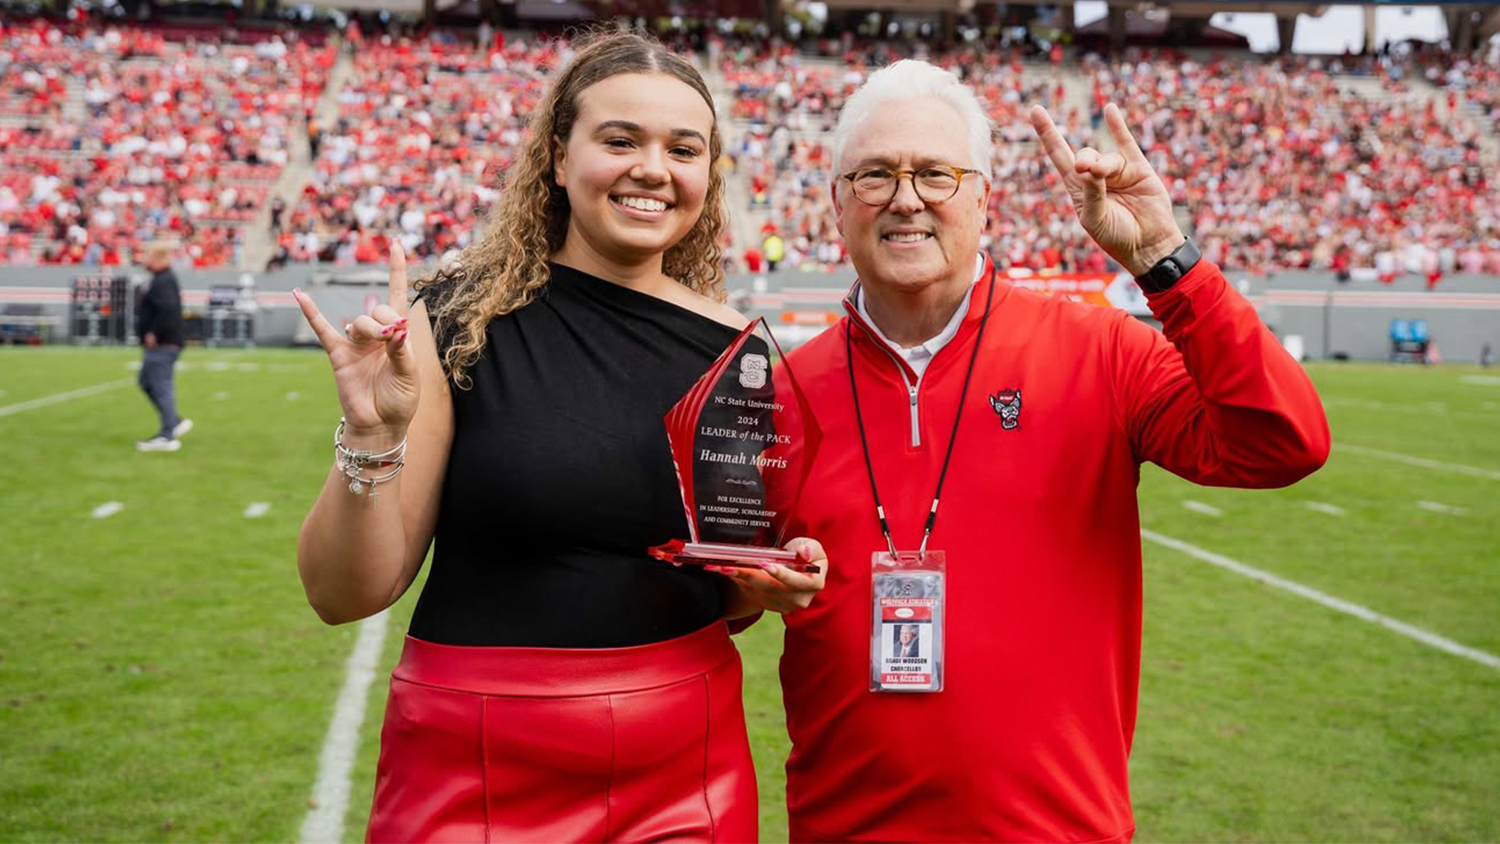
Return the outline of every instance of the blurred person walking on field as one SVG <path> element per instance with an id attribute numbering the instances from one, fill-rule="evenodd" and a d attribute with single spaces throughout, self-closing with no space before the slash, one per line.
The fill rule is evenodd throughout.
<path id="1" fill-rule="evenodd" d="M 482 237 L 428 281 L 408 310 L 405 256 L 398 242 L 391 247 L 389 302 L 338 331 L 299 290 L 293 293 L 330 357 L 344 419 L 337 425 L 335 462 L 298 538 L 298 564 L 309 603 L 331 625 L 366 618 L 394 604 L 410 586 L 435 540 L 433 562 L 391 683 L 367 838 L 371 841 L 490 840 L 515 841 L 756 840 L 759 807 L 741 700 L 741 666 L 726 623 L 764 609 L 787 613 L 807 606 L 825 578 L 778 568 L 733 576 L 652 562 L 645 549 L 688 533 L 662 418 L 747 324 L 722 302 L 723 180 L 712 163 L 722 150 L 711 95 L 692 66 L 642 35 L 619 33 L 595 37 L 556 77 Z M 807 560 L 825 560 L 818 543 L 799 537 L 787 545 Z"/>
<path id="2" fill-rule="evenodd" d="M 170 243 L 156 240 L 145 247 L 143 265 L 153 273 L 143 291 L 136 310 L 135 331 L 143 347 L 143 358 L 137 382 L 158 411 L 160 423 L 157 435 L 136 444 L 140 451 L 177 451 L 181 446 L 180 437 L 192 428 L 192 420 L 178 417 L 175 398 L 174 369 L 183 344 L 184 324 L 180 285 L 171 267 L 175 246 Z"/>

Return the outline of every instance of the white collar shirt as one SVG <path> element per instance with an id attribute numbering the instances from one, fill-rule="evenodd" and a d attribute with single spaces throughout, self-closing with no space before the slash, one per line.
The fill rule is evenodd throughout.
<path id="1" fill-rule="evenodd" d="M 982 274 L 985 264 L 984 255 L 976 254 L 976 264 L 974 278 L 963 299 L 948 322 L 938 334 L 924 342 L 905 349 L 889 339 L 869 315 L 861 288 L 856 301 L 858 314 L 871 329 L 876 337 L 910 365 L 920 381 L 928 364 L 938 351 L 955 337 L 967 313 L 975 285 Z"/>

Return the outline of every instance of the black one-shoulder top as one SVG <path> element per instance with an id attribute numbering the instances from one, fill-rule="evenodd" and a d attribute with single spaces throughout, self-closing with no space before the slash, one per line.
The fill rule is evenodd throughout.
<path id="1" fill-rule="evenodd" d="M 733 328 L 660 299 L 554 263 L 550 282 L 537 301 L 489 323 L 485 350 L 468 371 L 471 387 L 452 389 L 455 431 L 443 488 L 432 566 L 409 629 L 416 638 L 443 644 L 587 648 L 620 647 L 662 641 L 701 629 L 724 615 L 719 576 L 690 567 L 675 568 L 647 557 L 647 547 L 688 535 L 684 508 L 669 453 L 663 417 L 739 333 Z M 446 293 L 441 282 L 422 291 L 433 302 Z"/>

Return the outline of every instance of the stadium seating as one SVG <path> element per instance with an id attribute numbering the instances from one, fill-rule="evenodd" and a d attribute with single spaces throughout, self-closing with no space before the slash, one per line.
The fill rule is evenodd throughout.
<path id="1" fill-rule="evenodd" d="M 108 266 L 128 262 L 143 243 L 166 236 L 182 241 L 195 266 L 234 264 L 245 226 L 255 217 L 289 157 L 288 141 L 295 125 L 321 91 L 334 46 L 314 47 L 294 36 L 261 38 L 258 43 L 230 43 L 224 29 L 178 29 L 172 41 L 159 28 L 67 26 L 39 22 L 0 26 L 0 166 L 0 261 L 11 264 L 60 263 Z"/>
<path id="2" fill-rule="evenodd" d="M 1480 163 L 1500 126 L 1500 71 L 1471 57 L 1426 53 L 1403 59 L 1334 60 L 1137 50 L 1107 58 L 1090 54 L 1063 61 L 970 45 L 940 52 L 918 42 L 824 41 L 808 56 L 779 41 L 715 38 L 706 51 L 710 83 L 726 97 L 726 167 L 743 199 L 735 264 L 773 230 L 785 245 L 781 269 L 824 270 L 847 265 L 829 200 L 830 132 L 843 101 L 876 66 L 911 53 L 950 68 L 978 91 L 997 127 L 985 245 L 1005 266 L 1104 271 L 1110 264 L 1082 231 L 1051 167 L 1035 146 L 1027 115 L 1031 104 L 1045 104 L 1074 146 L 1103 141 L 1102 105 L 1118 101 L 1209 258 L 1237 270 L 1258 274 L 1279 269 L 1373 270 L 1383 281 L 1414 272 L 1435 285 L 1446 272 L 1500 272 L 1500 186 Z M 294 135 L 315 135 L 305 186 L 275 230 L 276 262 L 378 263 L 392 237 L 421 259 L 466 246 L 493 200 L 550 71 L 566 56 L 566 45 L 544 40 L 478 43 L 473 31 L 362 38 L 335 90 L 331 125 L 308 126 L 338 54 L 323 38 L 226 29 L 6 22 L 0 17 L 0 263 L 127 264 L 142 242 L 165 235 L 184 241 L 196 266 L 241 265 L 248 226 L 260 223 L 271 189 L 299 152 Z M 1351 72 L 1368 82 L 1354 91 Z M 1451 119 L 1461 109 L 1475 120 Z"/>
<path id="3" fill-rule="evenodd" d="M 318 260 L 342 264 L 382 260 L 388 238 L 399 237 L 408 253 L 427 258 L 467 244 L 476 224 L 497 195 L 498 175 L 512 162 L 527 116 L 543 93 L 547 73 L 559 60 L 554 43 L 483 45 L 439 35 L 420 41 L 383 39 L 367 41 L 354 57 L 352 75 L 339 93 L 339 122 L 324 133 L 313 175 L 281 238 L 291 261 Z"/>

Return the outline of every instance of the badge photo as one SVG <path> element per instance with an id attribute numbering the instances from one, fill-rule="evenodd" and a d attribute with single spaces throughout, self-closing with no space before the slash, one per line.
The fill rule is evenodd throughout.
<path id="1" fill-rule="evenodd" d="M 945 554 L 941 551 L 876 553 L 872 556 L 872 624 L 870 690 L 878 692 L 937 692 L 943 689 L 944 612 L 945 606 Z"/>

